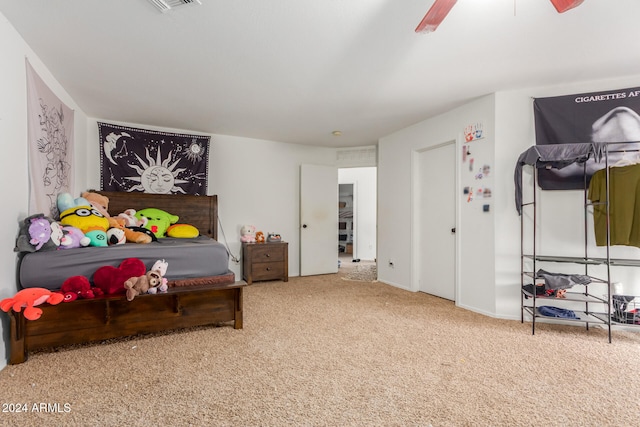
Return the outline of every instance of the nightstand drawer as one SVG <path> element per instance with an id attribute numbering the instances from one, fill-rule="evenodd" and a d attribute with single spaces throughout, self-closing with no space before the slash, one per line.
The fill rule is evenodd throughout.
<path id="1" fill-rule="evenodd" d="M 252 251 L 252 256 L 253 262 L 260 262 L 283 261 L 284 259 L 284 253 L 285 245 L 280 245 L 267 244 L 254 247 Z"/>
<path id="2" fill-rule="evenodd" d="M 279 279 L 283 277 L 284 273 L 284 267 L 282 262 L 255 262 L 252 267 L 253 280 L 268 280 Z"/>

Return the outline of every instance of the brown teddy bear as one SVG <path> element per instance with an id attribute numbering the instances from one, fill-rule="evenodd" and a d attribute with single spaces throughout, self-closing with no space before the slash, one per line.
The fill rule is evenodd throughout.
<path id="1" fill-rule="evenodd" d="M 127 301 L 131 301 L 138 295 L 147 293 L 151 288 L 155 288 L 162 285 L 162 276 L 160 271 L 156 270 L 151 270 L 144 275 L 130 278 L 124 282 L 124 287 L 126 290 Z"/>

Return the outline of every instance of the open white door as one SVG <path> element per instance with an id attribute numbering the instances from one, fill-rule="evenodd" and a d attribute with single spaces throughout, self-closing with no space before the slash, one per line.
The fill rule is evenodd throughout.
<path id="1" fill-rule="evenodd" d="M 338 173 L 337 168 L 329 166 L 307 165 L 301 165 L 300 184 L 300 275 L 304 276 L 321 274 L 338 273 L 338 247 L 337 243 L 338 223 Z"/>

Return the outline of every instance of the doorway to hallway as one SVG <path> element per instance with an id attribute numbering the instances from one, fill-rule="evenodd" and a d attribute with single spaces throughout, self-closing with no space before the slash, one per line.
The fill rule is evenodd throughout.
<path id="1" fill-rule="evenodd" d="M 377 254 L 377 167 L 355 167 L 338 169 L 338 179 L 339 193 L 337 242 L 340 264 L 356 260 L 376 262 Z"/>

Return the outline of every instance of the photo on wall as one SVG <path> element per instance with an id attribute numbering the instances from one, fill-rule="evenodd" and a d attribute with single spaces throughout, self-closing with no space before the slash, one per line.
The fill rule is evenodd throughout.
<path id="1" fill-rule="evenodd" d="M 536 145 L 546 145 L 550 144 L 619 142 L 624 143 L 640 141 L 640 87 L 626 89 L 533 99 Z M 585 185 L 585 165 L 575 163 L 563 168 L 546 170 L 542 169 L 538 170 L 539 186 L 545 190 L 583 189 Z M 608 148 L 619 152 L 608 155 L 609 164 L 615 163 L 623 155 L 622 150 L 634 150 L 640 148 L 640 144 L 616 144 Z M 594 172 L 605 167 L 604 161 L 596 163 L 594 159 L 589 159 L 586 164 L 586 173 L 587 185 Z"/>

